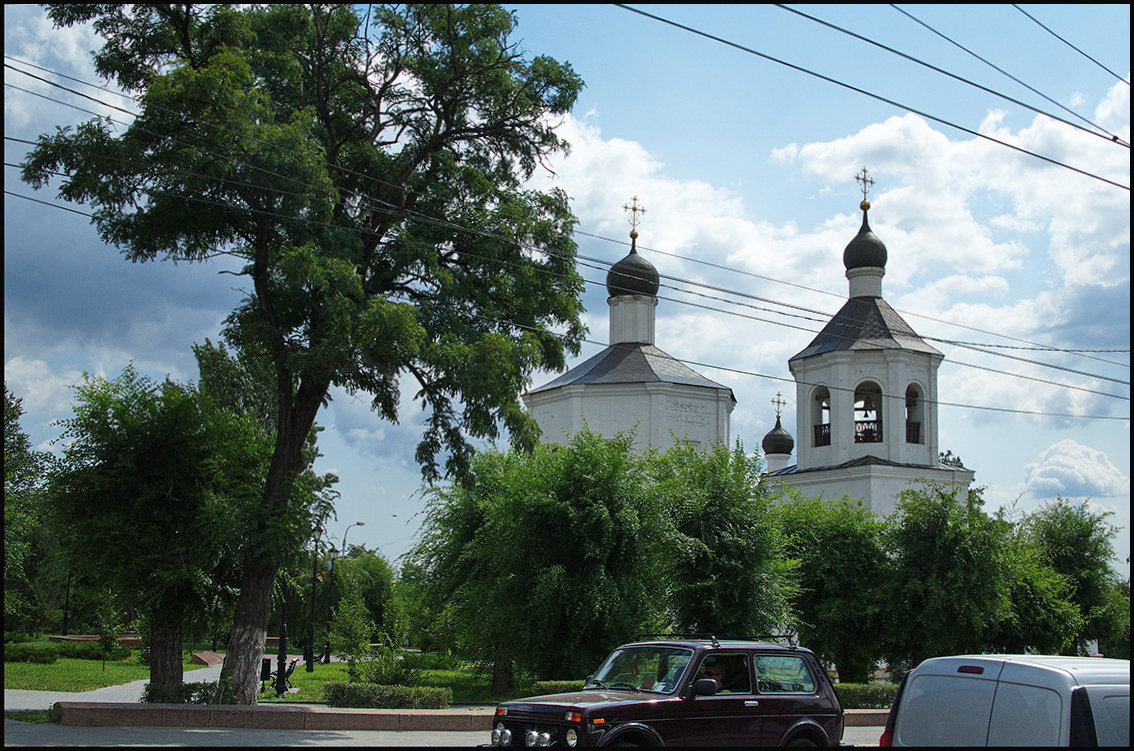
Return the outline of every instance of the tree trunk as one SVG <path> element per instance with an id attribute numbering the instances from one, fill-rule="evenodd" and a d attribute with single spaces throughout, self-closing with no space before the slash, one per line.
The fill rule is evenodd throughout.
<path id="1" fill-rule="evenodd" d="M 504 694 L 513 688 L 513 673 L 511 661 L 504 659 L 498 659 L 493 662 L 492 681 L 492 691 L 494 695 Z"/>
<path id="2" fill-rule="evenodd" d="M 148 639 L 150 678 L 151 690 L 163 695 L 177 689 L 183 682 L 182 639 L 182 628 L 180 622 L 170 623 L 155 623 L 151 627 Z"/>
<path id="3" fill-rule="evenodd" d="M 265 646 L 266 626 L 272 604 L 272 589 L 278 567 L 267 563 L 250 561 L 245 563 L 239 596 L 236 604 L 233 624 L 221 673 L 221 703 L 252 705 L 256 703 L 259 691 L 261 663 Z"/>
<path id="4" fill-rule="evenodd" d="M 232 628 L 221 674 L 221 702 L 253 706 L 257 701 L 267 625 L 271 610 L 273 585 L 279 566 L 271 553 L 261 552 L 245 559 L 240 590 L 235 609 Z M 291 393 L 288 379 L 281 375 L 275 446 L 266 477 L 259 533 L 265 535 L 270 527 L 269 521 L 284 513 L 291 498 L 291 483 L 304 468 L 303 447 L 329 384 L 329 379 L 303 380 L 297 393 L 289 400 Z M 268 550 L 275 548 L 276 541 L 267 538 Z"/>

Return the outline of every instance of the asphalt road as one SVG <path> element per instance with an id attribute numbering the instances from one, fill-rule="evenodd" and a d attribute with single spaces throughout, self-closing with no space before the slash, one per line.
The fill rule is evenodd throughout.
<path id="1" fill-rule="evenodd" d="M 247 747 L 281 746 L 455 747 L 471 748 L 488 741 L 489 731 L 465 732 L 425 732 L 351 731 L 162 728 L 148 727 L 68 727 L 50 724 L 23 723 L 5 719 L 4 746 L 202 746 Z M 845 729 L 844 742 L 859 746 L 877 746 L 882 727 L 853 727 Z"/>

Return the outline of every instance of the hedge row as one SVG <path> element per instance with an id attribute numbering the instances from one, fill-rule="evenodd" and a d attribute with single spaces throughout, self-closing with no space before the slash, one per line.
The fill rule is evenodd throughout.
<path id="1" fill-rule="evenodd" d="M 532 691 L 532 695 L 544 695 L 566 693 L 577 692 L 582 690 L 585 682 L 580 680 L 570 681 L 559 681 L 538 681 L 533 684 Z"/>
<path id="2" fill-rule="evenodd" d="M 143 703 L 184 704 L 215 704 L 218 693 L 218 681 L 210 682 L 187 682 L 171 688 L 159 689 L 151 683 L 146 683 L 140 700 Z"/>
<path id="3" fill-rule="evenodd" d="M 452 700 L 452 690 L 449 688 L 383 685 L 370 683 L 327 683 L 324 687 L 324 699 L 333 707 L 421 709 L 440 709 L 448 707 Z"/>
<path id="4" fill-rule="evenodd" d="M 6 642 L 4 646 L 4 662 L 21 662 L 47 664 L 52 664 L 56 662 L 59 656 L 59 651 L 54 644 L 39 642 Z"/>
<path id="5" fill-rule="evenodd" d="M 4 646 L 4 662 L 27 662 L 51 664 L 59 657 L 78 659 L 101 660 L 105 658 L 99 643 L 90 641 L 80 642 L 56 642 L 23 641 L 19 642 L 6 642 Z M 131 652 L 129 648 L 119 645 L 112 648 L 109 659 L 120 660 L 129 656 Z"/>
<path id="6" fill-rule="evenodd" d="M 893 702 L 897 688 L 895 684 L 865 684 L 835 683 L 834 687 L 844 709 L 889 709 Z"/>

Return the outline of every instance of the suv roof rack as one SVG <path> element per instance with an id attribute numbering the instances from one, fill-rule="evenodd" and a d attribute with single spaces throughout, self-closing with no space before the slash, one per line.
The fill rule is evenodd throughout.
<path id="1" fill-rule="evenodd" d="M 737 636 L 729 636 L 704 633 L 640 633 L 635 636 L 634 641 L 661 640 L 683 640 L 710 641 L 714 647 L 719 647 L 720 640 L 737 641 L 761 641 L 786 640 L 788 646 L 792 649 L 797 648 L 796 635 L 792 634 L 776 634 L 755 636 L 751 635 Z"/>

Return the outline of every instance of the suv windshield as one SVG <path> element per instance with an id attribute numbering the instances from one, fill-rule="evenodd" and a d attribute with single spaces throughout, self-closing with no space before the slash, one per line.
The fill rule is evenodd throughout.
<path id="1" fill-rule="evenodd" d="M 583 689 L 604 688 L 618 688 L 666 693 L 674 691 L 678 686 L 685 669 L 691 660 L 693 650 L 670 647 L 648 646 L 616 649 L 585 685 Z"/>

